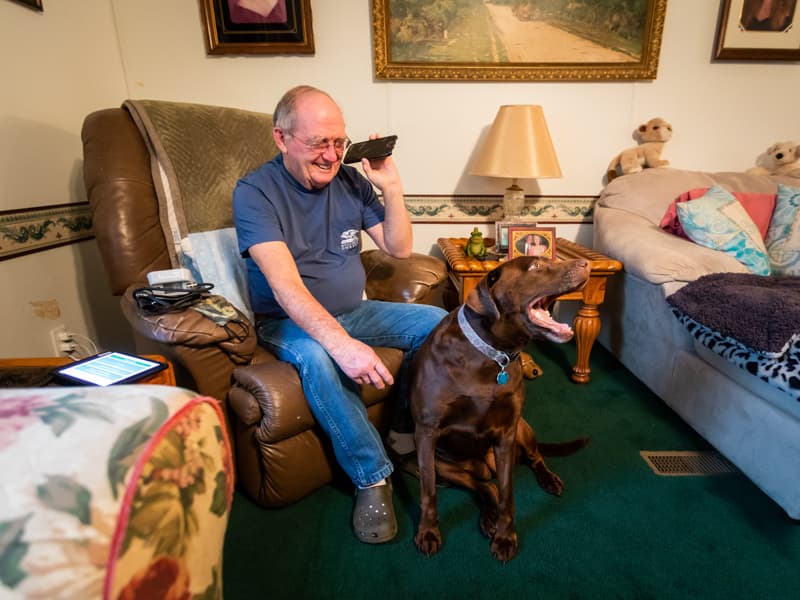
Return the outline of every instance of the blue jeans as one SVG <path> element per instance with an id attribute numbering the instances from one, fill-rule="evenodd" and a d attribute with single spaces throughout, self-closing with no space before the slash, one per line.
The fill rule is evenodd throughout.
<path id="1" fill-rule="evenodd" d="M 259 322 L 258 333 L 260 342 L 280 359 L 295 366 L 299 374 L 304 392 L 312 414 L 330 439 L 338 462 L 356 486 L 364 488 L 386 478 L 394 471 L 379 434 L 368 418 L 365 406 L 361 400 L 359 386 L 341 371 L 322 346 L 307 334 L 290 319 L 266 319 Z M 396 400 L 403 411 L 408 415 L 408 366 L 414 353 L 431 331 L 447 313 L 441 308 L 428 305 L 365 300 L 354 310 L 336 318 L 350 336 L 370 346 L 396 347 L 405 351 L 404 359 L 395 382 Z"/>

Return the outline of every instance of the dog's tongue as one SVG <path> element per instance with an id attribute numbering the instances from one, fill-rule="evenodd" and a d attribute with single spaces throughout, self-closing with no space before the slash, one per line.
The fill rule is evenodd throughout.
<path id="1" fill-rule="evenodd" d="M 532 308 L 529 312 L 530 318 L 532 322 L 546 330 L 545 336 L 555 342 L 563 343 L 569 341 L 573 335 L 573 330 L 569 325 L 555 321 L 547 310 L 540 308 Z"/>

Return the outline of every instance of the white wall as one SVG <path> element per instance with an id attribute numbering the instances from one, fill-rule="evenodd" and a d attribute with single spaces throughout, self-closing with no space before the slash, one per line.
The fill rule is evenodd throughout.
<path id="1" fill-rule="evenodd" d="M 86 114 L 98 108 L 117 105 L 127 92 L 118 49 L 112 6 L 109 0 L 83 0 L 79 2 L 44 0 L 44 13 L 39 13 L 18 4 L 4 0 L 0 4 L 0 124 L 0 210 L 13 210 L 86 200 L 82 178 L 80 127 Z M 105 344 L 131 346 L 131 339 L 118 308 L 118 300 L 110 296 L 94 239 L 0 262 L 0 280 L 4 292 L 0 296 L 0 357 L 53 356 L 49 331 L 60 324 L 96 340 L 102 330 Z"/>
<path id="2" fill-rule="evenodd" d="M 508 182 L 470 176 L 464 173 L 476 143 L 502 103 L 534 103 L 543 105 L 564 174 L 563 179 L 522 182 L 528 194 L 594 195 L 600 191 L 607 163 L 621 149 L 632 145 L 631 132 L 639 123 L 658 115 L 672 122 L 675 134 L 663 153 L 675 167 L 708 170 L 745 170 L 771 142 L 800 138 L 796 107 L 800 83 L 798 63 L 712 62 L 719 3 L 706 0 L 669 0 L 657 80 L 641 82 L 504 83 L 392 82 L 373 80 L 370 5 L 369 0 L 312 0 L 316 52 L 314 56 L 207 56 L 198 0 L 84 0 L 80 2 L 45 0 L 42 15 L 10 2 L 0 1 L 0 49 L 4 50 L 0 73 L 4 82 L 0 110 L 0 210 L 84 200 L 80 176 L 80 127 L 84 115 L 96 108 L 119 105 L 125 96 L 226 105 L 270 112 L 284 90 L 299 83 L 310 83 L 329 91 L 343 106 L 351 138 L 358 139 L 373 131 L 399 135 L 396 157 L 409 194 L 500 194 Z M 126 324 L 115 324 L 116 300 L 109 298 L 92 242 L 85 242 L 0 263 L 0 277 L 11 284 L 0 301 L 4 330 L 0 356 L 51 355 L 48 332 L 55 321 L 33 315 L 32 300 L 55 299 L 69 328 L 124 345 Z M 472 225 L 416 225 L 416 249 L 427 253 L 440 235 L 465 235 Z M 559 235 L 590 242 L 590 226 L 559 226 Z"/>

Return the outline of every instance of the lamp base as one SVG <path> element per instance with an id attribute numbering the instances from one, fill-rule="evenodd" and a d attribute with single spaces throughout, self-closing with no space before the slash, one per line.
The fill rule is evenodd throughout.
<path id="1" fill-rule="evenodd" d="M 510 187 L 506 188 L 503 198 L 503 204 L 504 218 L 507 220 L 516 220 L 521 218 L 522 212 L 525 202 L 524 191 L 517 184 L 512 184 Z"/>

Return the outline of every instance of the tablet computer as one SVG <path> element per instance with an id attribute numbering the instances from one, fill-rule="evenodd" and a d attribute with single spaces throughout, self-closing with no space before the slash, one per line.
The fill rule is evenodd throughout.
<path id="1" fill-rule="evenodd" d="M 168 364 L 120 352 L 105 352 L 52 370 L 54 375 L 62 383 L 82 385 L 89 385 L 106 386 L 137 381 L 167 368 Z"/>

